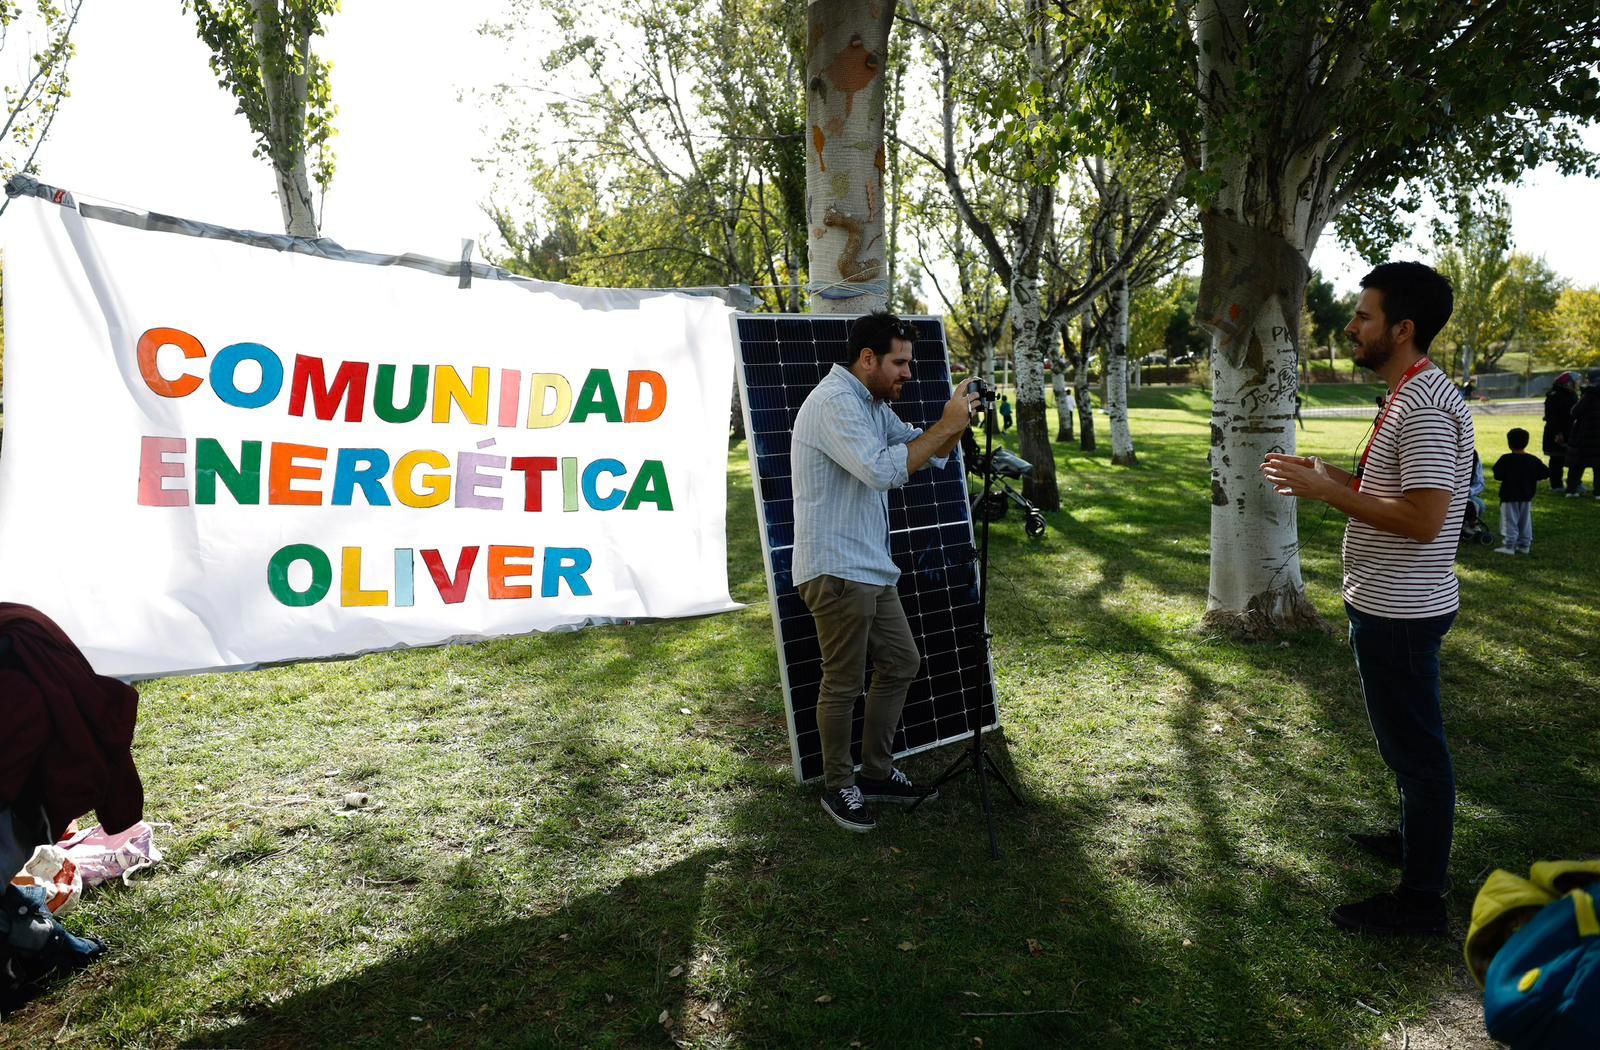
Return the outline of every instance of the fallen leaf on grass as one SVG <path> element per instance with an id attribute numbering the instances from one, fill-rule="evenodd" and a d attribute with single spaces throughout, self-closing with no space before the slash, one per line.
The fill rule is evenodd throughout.
<path id="1" fill-rule="evenodd" d="M 813 1001 L 818 1004 L 827 1004 L 833 1001 L 831 994 L 824 993 L 818 996 Z"/>
<path id="2" fill-rule="evenodd" d="M 912 942 L 904 941 L 897 945 L 898 950 L 905 952 L 909 952 L 914 950 L 915 946 Z"/>
<path id="3" fill-rule="evenodd" d="M 1193 947 L 1193 943 L 1191 939 L 1185 937 L 1182 942 L 1182 946 L 1187 948 L 1189 947 Z"/>
<path id="4" fill-rule="evenodd" d="M 658 1023 L 667 1028 L 672 1028 L 673 1020 L 668 1009 L 663 1009 L 658 1018 Z"/>
<path id="5" fill-rule="evenodd" d="M 1219 724 L 1214 724 L 1209 727 L 1209 732 L 1213 734 L 1221 734 L 1225 731 L 1223 726 Z"/>
<path id="6" fill-rule="evenodd" d="M 680 714 L 686 715 L 690 715 L 692 713 L 691 709 L 687 707 L 682 707 L 684 708 L 680 708 Z"/>
<path id="7" fill-rule="evenodd" d="M 1043 954 L 1043 948 L 1039 941 L 1033 938 L 1027 938 L 1025 943 L 1030 954 L 1035 956 L 1039 956 Z"/>
<path id="8" fill-rule="evenodd" d="M 683 966 L 679 964 L 669 971 L 667 976 L 670 978 L 675 978 L 679 976 L 683 973 Z"/>

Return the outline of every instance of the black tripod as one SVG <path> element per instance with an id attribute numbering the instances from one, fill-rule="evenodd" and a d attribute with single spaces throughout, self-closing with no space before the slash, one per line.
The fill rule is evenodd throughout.
<path id="1" fill-rule="evenodd" d="M 993 776 L 1017 804 L 1021 804 L 1021 799 L 984 748 L 982 705 L 983 687 L 988 683 L 990 634 L 987 628 L 986 605 L 988 586 L 989 514 L 980 514 L 978 624 L 977 628 L 982 644 L 977 650 L 983 659 L 973 662 L 980 679 L 976 684 L 969 682 L 969 672 L 975 668 L 963 666 L 961 673 L 967 724 L 972 734 L 970 743 L 962 755 L 942 772 L 931 785 L 930 793 L 963 772 L 973 772 L 978 782 L 989 841 L 991 858 L 998 859 L 999 853 L 989 778 Z M 995 473 L 993 458 L 995 429 L 993 391 L 985 387 L 981 395 L 985 411 L 985 445 L 983 461 L 983 493 L 977 506 L 987 508 Z M 913 812 L 924 799 L 919 799 L 911 808 Z"/>

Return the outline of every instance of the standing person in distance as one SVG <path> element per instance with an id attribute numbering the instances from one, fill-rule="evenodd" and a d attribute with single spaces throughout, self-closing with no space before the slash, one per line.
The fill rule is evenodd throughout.
<path id="1" fill-rule="evenodd" d="M 1544 400 L 1543 419 L 1542 449 L 1549 461 L 1549 480 L 1552 491 L 1563 491 L 1563 468 L 1567 455 L 1567 439 L 1571 424 L 1572 410 L 1577 401 L 1576 376 L 1567 370 L 1556 377 Z"/>
<path id="2" fill-rule="evenodd" d="M 942 466 L 969 426 L 975 398 L 967 392 L 970 379 L 961 383 L 927 432 L 904 423 L 890 407 L 910 377 L 916 329 L 893 315 L 878 312 L 854 320 L 848 334 L 849 364 L 836 364 L 807 397 L 797 417 L 790 444 L 795 523 L 792 571 L 796 587 L 816 622 L 823 672 L 816 711 L 824 768 L 823 809 L 845 830 L 867 832 L 876 826 L 867 802 L 914 803 L 923 795 L 893 764 L 893 739 L 908 689 L 922 663 L 896 588 L 900 573 L 890 556 L 887 494 L 929 463 Z M 873 681 L 865 702 L 860 778 L 855 773 L 851 752 L 853 709 L 862 691 L 869 652 L 873 662 Z"/>
<path id="3" fill-rule="evenodd" d="M 1592 473 L 1591 482 L 1596 499 L 1600 499 L 1600 369 L 1590 371 L 1582 393 L 1571 412 L 1571 422 L 1567 437 L 1567 498 L 1579 498 L 1584 492 L 1581 482 L 1586 469 Z"/>
<path id="4" fill-rule="evenodd" d="M 1379 834 L 1351 834 L 1348 839 L 1363 851 L 1401 868 L 1400 884 L 1393 890 L 1333 908 L 1329 917 L 1339 927 L 1368 934 L 1447 934 L 1445 897 L 1453 824 L 1456 779 L 1442 721 L 1439 648 L 1459 609 L 1459 591 L 1453 564 L 1473 471 L 1475 435 L 1470 411 L 1447 377 L 1425 354 L 1453 310 L 1450 282 L 1423 263 L 1393 262 L 1378 266 L 1365 277 L 1353 320 L 1347 327 L 1356 363 L 1377 373 L 1390 390 L 1355 476 L 1314 458 L 1269 454 L 1261 469 L 1279 494 L 1325 502 L 1349 517 L 1343 545 L 1343 592 L 1358 675 L 1380 755 L 1395 775 L 1400 797 L 1400 828 Z"/>
<path id="5" fill-rule="evenodd" d="M 1545 477 L 1548 469 L 1543 462 L 1526 451 L 1531 436 L 1525 429 L 1518 427 L 1507 432 L 1508 453 L 1499 457 L 1493 466 L 1493 476 L 1501 482 L 1500 493 L 1502 546 L 1495 551 L 1502 554 L 1530 554 L 1532 538 L 1532 504 L 1540 480 Z"/>
<path id="6" fill-rule="evenodd" d="M 1000 396 L 998 408 L 1001 418 L 1003 431 L 1009 431 L 1013 424 L 1013 408 L 1007 396 L 1003 394 Z"/>

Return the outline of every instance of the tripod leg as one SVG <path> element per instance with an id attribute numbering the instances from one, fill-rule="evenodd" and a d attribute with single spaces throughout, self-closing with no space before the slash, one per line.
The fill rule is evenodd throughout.
<path id="1" fill-rule="evenodd" d="M 993 807 L 986 769 L 986 756 L 980 758 L 981 751 L 975 747 L 971 757 L 980 789 L 981 801 L 988 834 L 991 859 L 998 860 L 1000 855 L 998 847 L 998 840 L 993 811 Z"/>
<path id="2" fill-rule="evenodd" d="M 972 758 L 970 752 L 964 751 L 961 755 L 936 777 L 932 783 L 929 793 L 935 792 L 948 781 L 964 770 Z M 908 809 L 908 812 L 913 812 L 926 800 L 926 795 L 916 800 Z"/>
<path id="3" fill-rule="evenodd" d="M 988 766 L 990 774 L 997 779 L 1011 797 L 1016 804 L 1023 805 L 1022 800 L 1003 773 L 998 767 L 989 753 L 985 751 L 984 760 Z"/>

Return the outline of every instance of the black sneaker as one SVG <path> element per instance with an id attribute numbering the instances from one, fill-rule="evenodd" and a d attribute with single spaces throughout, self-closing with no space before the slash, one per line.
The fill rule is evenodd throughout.
<path id="1" fill-rule="evenodd" d="M 1353 832 L 1346 835 L 1346 840 L 1368 855 L 1395 868 L 1400 868 L 1403 864 L 1403 843 L 1399 830 L 1392 830 L 1380 833 L 1365 833 Z"/>
<path id="2" fill-rule="evenodd" d="M 825 791 L 821 800 L 822 807 L 839 826 L 853 832 L 867 832 L 876 828 L 876 824 L 865 804 L 861 790 L 855 785 L 834 791 Z"/>
<path id="3" fill-rule="evenodd" d="M 874 802 L 884 802 L 909 805 L 923 799 L 937 799 L 937 789 L 925 792 L 916 788 L 910 780 L 900 770 L 892 768 L 890 776 L 881 780 L 858 775 L 857 783 L 865 799 Z"/>
<path id="4" fill-rule="evenodd" d="M 1448 935 L 1448 914 L 1443 897 L 1399 887 L 1395 890 L 1381 893 L 1362 901 L 1347 903 L 1333 909 L 1328 917 L 1335 925 L 1352 932 L 1383 936 Z"/>

